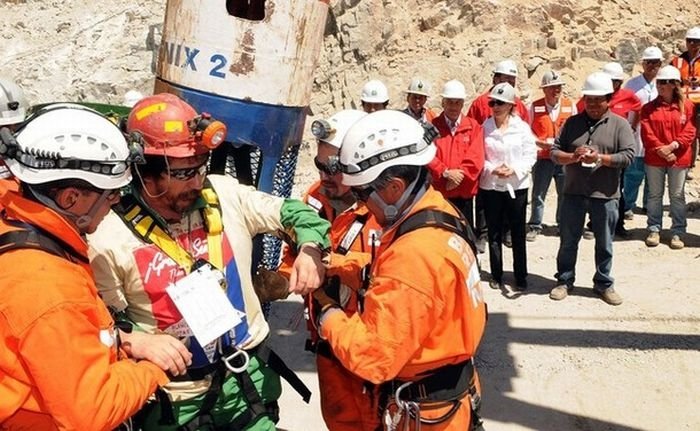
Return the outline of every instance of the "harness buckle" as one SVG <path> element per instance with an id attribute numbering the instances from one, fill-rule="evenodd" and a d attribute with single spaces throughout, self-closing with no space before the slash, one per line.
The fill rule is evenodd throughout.
<path id="1" fill-rule="evenodd" d="M 241 349 L 238 349 L 231 354 L 227 356 L 222 356 L 221 360 L 229 371 L 233 373 L 239 374 L 245 372 L 249 365 L 249 356 L 247 352 Z M 240 366 L 235 366 L 230 362 L 238 358 L 242 358 L 243 362 Z"/>

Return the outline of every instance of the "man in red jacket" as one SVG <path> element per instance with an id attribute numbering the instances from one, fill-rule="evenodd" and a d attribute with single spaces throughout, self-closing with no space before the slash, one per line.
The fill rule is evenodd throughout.
<path id="1" fill-rule="evenodd" d="M 442 95 L 442 102 L 443 112 L 433 120 L 433 125 L 438 129 L 440 136 L 435 141 L 437 152 L 435 157 L 428 165 L 434 187 L 462 212 L 472 227 L 474 227 L 473 206 L 474 197 L 478 189 L 478 180 L 484 164 L 484 145 L 482 128 L 475 120 L 462 114 L 466 93 L 464 85 L 455 79 L 445 84 Z"/>

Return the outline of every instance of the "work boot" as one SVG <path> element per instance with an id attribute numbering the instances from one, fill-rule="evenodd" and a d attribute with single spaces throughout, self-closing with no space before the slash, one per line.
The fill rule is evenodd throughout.
<path id="1" fill-rule="evenodd" d="M 600 290 L 594 289 L 595 293 L 600 296 L 603 301 L 611 305 L 616 306 L 622 304 L 623 301 L 620 295 L 611 287 L 604 290 Z"/>
<path id="2" fill-rule="evenodd" d="M 529 230 L 526 235 L 526 241 L 530 242 L 534 242 L 539 234 L 541 232 L 537 229 L 532 228 L 532 229 Z"/>
<path id="3" fill-rule="evenodd" d="M 653 231 L 651 232 L 650 232 L 645 240 L 645 243 L 647 247 L 655 247 L 659 245 L 660 241 L 660 236 L 659 232 Z"/>
<path id="4" fill-rule="evenodd" d="M 628 239 L 630 235 L 628 230 L 623 226 L 618 226 L 615 230 L 615 235 L 623 239 Z"/>
<path id="5" fill-rule="evenodd" d="M 504 286 L 502 282 L 502 281 L 492 279 L 492 280 L 489 281 L 489 287 L 495 290 L 499 290 L 503 288 Z"/>
<path id="6" fill-rule="evenodd" d="M 632 210 L 631 209 L 624 212 L 624 219 L 627 220 L 633 220 L 634 218 L 634 214 Z"/>
<path id="7" fill-rule="evenodd" d="M 551 290 L 549 295 L 550 299 L 558 301 L 566 298 L 571 288 L 565 284 L 560 284 L 556 286 Z"/>
<path id="8" fill-rule="evenodd" d="M 684 243 L 681 239 L 679 235 L 673 235 L 671 239 L 669 244 L 670 248 L 675 250 L 679 250 L 684 248 Z"/>

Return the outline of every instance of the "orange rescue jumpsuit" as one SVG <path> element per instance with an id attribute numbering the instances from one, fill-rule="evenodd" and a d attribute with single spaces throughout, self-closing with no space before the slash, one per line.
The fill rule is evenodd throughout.
<path id="1" fill-rule="evenodd" d="M 462 363 L 471 359 L 477 348 L 485 327 L 485 308 L 480 283 L 478 266 L 469 245 L 459 236 L 441 228 L 429 227 L 415 230 L 402 236 L 392 243 L 400 221 L 383 233 L 377 256 L 373 264 L 370 285 L 365 298 L 364 311 L 360 314 L 349 314 L 330 311 L 324 318 L 321 328 L 321 336 L 328 341 L 340 362 L 352 372 L 373 383 L 378 384 L 396 379 L 414 381 L 443 366 Z M 436 425 L 422 424 L 422 430 L 469 430 L 471 420 L 470 397 L 464 396 L 456 413 L 448 419 Z M 455 215 L 455 210 L 432 186 L 414 206 L 409 215 L 428 207 Z M 421 404 L 421 418 L 432 419 L 442 417 L 452 406 Z M 404 418 L 397 428 L 403 430 Z M 409 429 L 414 430 L 412 422 Z"/>
<path id="2" fill-rule="evenodd" d="M 166 375 L 153 363 L 119 359 L 115 340 L 114 323 L 106 307 L 98 295 L 87 259 L 87 244 L 75 229 L 56 213 L 9 190 L 4 180 L 0 190 L 0 204 L 6 212 L 6 218 L 32 224 L 62 240 L 86 261 L 79 264 L 37 249 L 19 249 L 0 254 L 0 344 L 0 429 L 23 430 L 112 430 L 137 411 L 158 386 L 168 382 Z M 0 234 L 18 229 L 4 219 L 0 219 Z"/>
<path id="3" fill-rule="evenodd" d="M 327 272 L 326 277 L 339 276 L 341 284 L 349 288 L 346 292 L 350 296 L 344 306 L 347 315 L 351 315 L 358 310 L 358 298 L 357 293 L 362 284 L 360 270 L 371 261 L 371 235 L 379 236 L 380 227 L 365 206 L 354 206 L 338 215 L 332 207 L 330 201 L 322 192 L 319 181 L 306 192 L 304 201 L 319 212 L 320 216 L 331 222 L 330 237 L 333 252 L 331 256 L 331 266 Z M 364 380 L 346 369 L 332 354 L 326 343 L 321 341 L 321 347 L 316 356 L 322 414 L 325 422 L 330 431 L 374 431 L 381 425 L 377 401 L 376 391 L 369 388 Z M 316 338 L 315 329 L 311 324 L 312 338 Z M 290 260 L 286 258 L 284 266 L 290 266 Z M 339 252 L 341 247 L 347 249 L 346 253 Z M 356 235 L 351 234 L 359 229 Z"/>

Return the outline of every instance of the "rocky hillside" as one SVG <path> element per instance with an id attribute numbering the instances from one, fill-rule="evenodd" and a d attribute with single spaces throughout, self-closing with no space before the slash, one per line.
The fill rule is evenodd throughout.
<path id="1" fill-rule="evenodd" d="M 541 0 L 331 0 L 331 11 L 326 29 L 325 47 L 315 79 L 312 112 L 325 113 L 356 105 L 362 83 L 370 78 L 383 79 L 390 88 L 393 108 L 403 105 L 403 89 L 414 74 L 433 82 L 433 93 L 438 94 L 444 81 L 454 78 L 463 80 L 472 96 L 488 86 L 492 64 L 506 56 L 519 62 L 521 75 L 530 77 L 519 81 L 519 89 L 525 99 L 535 95 L 538 79 L 547 67 L 562 70 L 570 83 L 568 92 L 577 93 L 582 77 L 605 62 L 618 58 L 629 72 L 633 72 L 640 50 L 655 43 L 667 54 L 677 51 L 687 28 L 699 24 L 697 12 L 691 12 L 691 2 L 672 0 L 662 4 L 646 0 L 559 0 L 555 1 Z M 127 0 L 117 3 L 98 0 L 47 1 L 43 0 L 4 0 L 0 5 L 4 25 L 0 29 L 0 57 L 4 61 L 0 74 L 17 79 L 35 102 L 71 99 L 118 102 L 127 89 L 136 88 L 148 93 L 152 84 L 152 65 L 165 5 L 165 0 Z M 436 97 L 429 103 L 438 104 L 440 99 Z"/>

